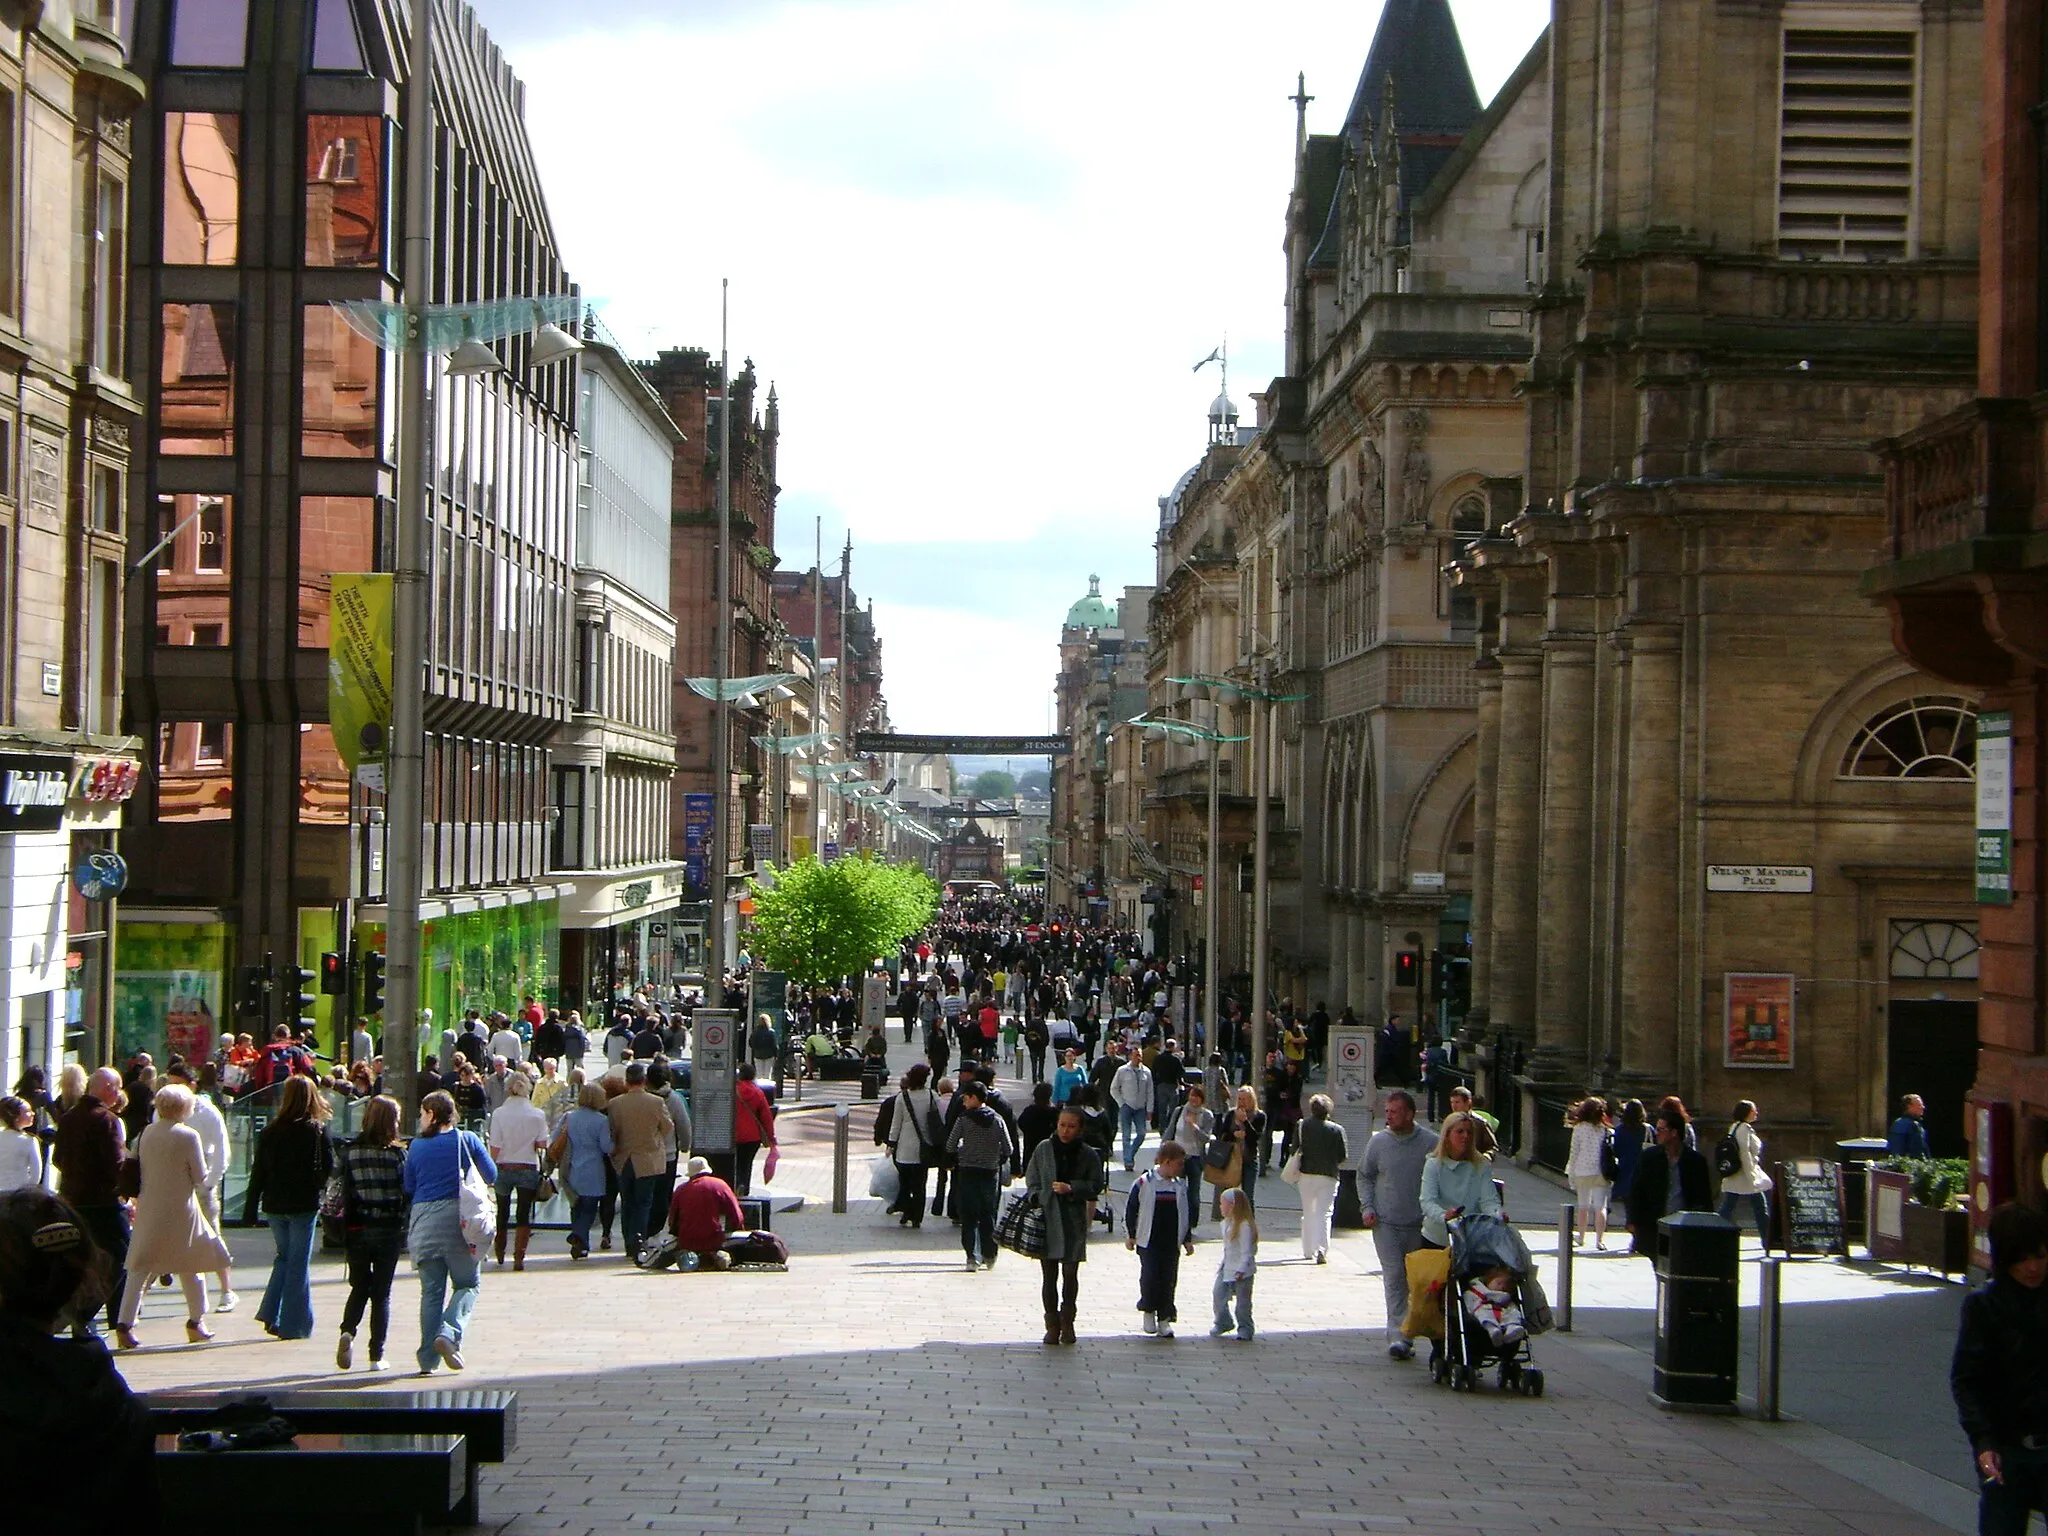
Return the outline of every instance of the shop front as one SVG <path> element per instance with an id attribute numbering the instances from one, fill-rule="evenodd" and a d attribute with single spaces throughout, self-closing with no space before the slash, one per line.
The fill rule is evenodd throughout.
<path id="1" fill-rule="evenodd" d="M 686 891 L 684 865 L 673 863 L 625 872 L 572 877 L 561 903 L 562 943 L 561 1006 L 589 1010 L 646 984 L 665 991 L 688 945 L 683 923 L 679 921 Z"/>

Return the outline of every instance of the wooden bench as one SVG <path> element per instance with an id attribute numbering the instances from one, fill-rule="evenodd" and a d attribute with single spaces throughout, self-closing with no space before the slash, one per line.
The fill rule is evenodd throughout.
<path id="1" fill-rule="evenodd" d="M 233 1511 L 234 1523 L 288 1531 L 294 1536 L 418 1536 L 423 1525 L 441 1525 L 455 1518 L 470 1482 L 471 1462 L 463 1436 L 365 1433 L 311 1434 L 302 1429 L 295 1444 L 258 1450 L 226 1452 L 180 1451 L 175 1432 L 160 1432 L 155 1459 L 163 1513 L 160 1528 L 164 1536 L 219 1536 L 223 1511 Z"/>
<path id="2" fill-rule="evenodd" d="M 447 1506 L 449 1523 L 474 1524 L 481 1519 L 476 1482 L 478 1465 L 503 1463 L 517 1445 L 516 1426 L 517 1392 L 507 1390 L 450 1388 L 413 1390 L 291 1391 L 263 1394 L 275 1414 L 290 1421 L 303 1437 L 310 1435 L 456 1436 L 468 1444 L 459 1498 Z M 247 1395 L 162 1390 L 146 1397 L 157 1433 L 169 1434 L 216 1424 L 223 1408 Z"/>

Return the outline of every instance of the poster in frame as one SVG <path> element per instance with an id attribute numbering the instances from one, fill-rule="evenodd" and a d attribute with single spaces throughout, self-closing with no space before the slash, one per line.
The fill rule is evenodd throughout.
<path id="1" fill-rule="evenodd" d="M 1794 1064 L 1796 977 L 1789 973 L 1724 973 L 1724 1068 L 1791 1069 Z"/>

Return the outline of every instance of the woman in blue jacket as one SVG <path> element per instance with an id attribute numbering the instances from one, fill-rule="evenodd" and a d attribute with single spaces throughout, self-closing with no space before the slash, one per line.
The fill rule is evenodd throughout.
<path id="1" fill-rule="evenodd" d="M 411 1202 L 407 1243 L 421 1282 L 421 1338 L 417 1356 L 420 1376 L 429 1376 L 443 1362 L 453 1371 L 464 1369 L 460 1349 L 466 1326 L 478 1299 L 481 1273 L 477 1252 L 465 1239 L 461 1224 L 458 1191 L 465 1166 L 478 1168 L 486 1184 L 494 1184 L 498 1173 L 481 1138 L 456 1126 L 456 1103 L 448 1093 L 436 1091 L 422 1101 L 418 1135 L 409 1146 L 403 1172 L 403 1190 Z"/>
<path id="2" fill-rule="evenodd" d="M 1443 1121 L 1437 1147 L 1425 1164 L 1420 1198 L 1424 1239 L 1438 1246 L 1448 1246 L 1447 1218 L 1483 1213 L 1503 1215 L 1499 1193 L 1493 1181 L 1490 1165 L 1479 1149 L 1474 1116 L 1457 1111 Z"/>

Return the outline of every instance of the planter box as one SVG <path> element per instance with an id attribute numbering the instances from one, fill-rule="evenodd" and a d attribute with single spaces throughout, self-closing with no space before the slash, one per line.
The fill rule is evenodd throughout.
<path id="1" fill-rule="evenodd" d="M 1869 1173 L 1871 1225 L 1868 1250 L 1873 1259 L 1954 1274 L 1966 1272 L 1969 1260 L 1969 1216 L 1966 1208 L 1936 1209 L 1915 1203 L 1909 1198 L 1910 1182 L 1905 1174 L 1874 1169 Z"/>

